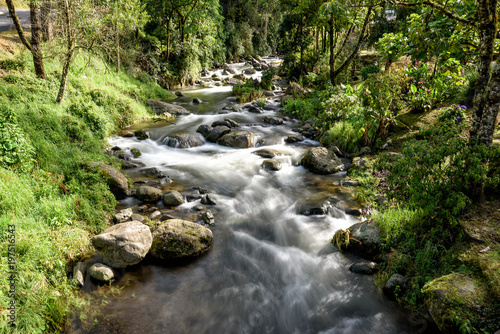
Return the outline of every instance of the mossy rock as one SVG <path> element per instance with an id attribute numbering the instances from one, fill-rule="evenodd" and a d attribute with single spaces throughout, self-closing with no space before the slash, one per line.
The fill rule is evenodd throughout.
<path id="1" fill-rule="evenodd" d="M 150 253 L 152 257 L 161 260 L 191 258 L 199 255 L 209 250 L 211 246 L 213 237 L 211 230 L 193 222 L 177 219 L 172 219 L 159 226 L 153 233 L 153 242 Z"/>
<path id="2" fill-rule="evenodd" d="M 456 273 L 454 273 L 438 278 L 428 283 L 423 287 L 422 291 L 425 297 L 425 303 L 429 310 L 429 312 L 439 328 L 444 333 L 459 333 L 461 325 L 468 321 L 474 324 L 478 315 L 478 309 L 487 302 L 488 296 L 488 291 L 484 285 L 479 279 L 465 275 Z"/>

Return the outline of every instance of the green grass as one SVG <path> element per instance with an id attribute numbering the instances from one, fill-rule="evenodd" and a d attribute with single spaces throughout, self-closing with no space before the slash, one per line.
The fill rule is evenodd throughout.
<path id="1" fill-rule="evenodd" d="M 68 278 L 74 266 L 90 249 L 90 236 L 105 229 L 109 215 L 115 208 L 116 201 L 99 173 L 88 164 L 92 161 L 112 162 L 104 153 L 106 138 L 124 126 L 149 118 L 151 113 L 144 103 L 147 99 L 167 99 L 173 96 L 151 81 L 145 83 L 124 72 L 117 73 L 99 58 L 81 54 L 76 57 L 69 76 L 66 97 L 61 105 L 55 104 L 61 65 L 55 58 L 45 57 L 46 81 L 35 78 L 29 53 L 15 46 L 13 55 L 0 48 L 0 211 L 0 274 L 0 333 L 57 333 L 63 331 L 71 310 L 89 308 L 85 298 Z M 16 288 L 17 326 L 12 330 L 8 325 L 9 285 L 5 275 L 8 271 L 8 243 L 6 238 L 9 225 L 16 225 Z"/>

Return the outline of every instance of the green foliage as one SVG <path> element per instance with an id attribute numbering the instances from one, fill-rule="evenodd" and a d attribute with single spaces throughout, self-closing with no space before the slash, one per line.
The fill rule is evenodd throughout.
<path id="1" fill-rule="evenodd" d="M 367 66 L 362 68 L 360 72 L 361 75 L 363 79 L 364 80 L 368 79 L 370 76 L 376 74 L 380 72 L 380 68 L 376 65 L 369 65 Z"/>
<path id="2" fill-rule="evenodd" d="M 336 146 L 343 152 L 355 153 L 359 150 L 360 142 L 363 132 L 361 129 L 362 124 L 356 123 L 341 120 L 334 123 L 322 136 L 320 140 L 321 144 L 325 146 Z"/>
<path id="3" fill-rule="evenodd" d="M 34 150 L 28 138 L 21 128 L 17 124 L 17 118 L 13 112 L 5 106 L 0 106 L 0 167 L 7 167 L 15 170 L 26 171 L 30 170 L 33 166 L 34 160 L 33 161 Z"/>
<path id="4" fill-rule="evenodd" d="M 404 147 L 400 155 L 392 157 L 385 155 L 380 159 L 376 166 L 377 170 L 386 170 L 390 172 L 387 181 L 390 187 L 389 192 L 390 197 L 407 204 L 410 209 L 423 208 L 429 220 L 439 224 L 449 224 L 456 225 L 456 217 L 470 202 L 468 195 L 472 186 L 483 181 L 495 183 L 499 181 L 486 178 L 487 166 L 483 161 L 487 161 L 492 152 L 491 148 L 480 145 L 469 145 L 467 139 L 460 135 L 462 129 L 450 123 L 445 123 L 437 126 L 423 129 L 420 133 L 421 140 L 411 142 Z"/>
<path id="5" fill-rule="evenodd" d="M 9 71 L 13 70 L 20 71 L 24 71 L 26 67 L 26 64 L 25 60 L 21 58 L 22 59 L 4 59 L 0 60 L 0 69 L 1 69 Z"/>
<path id="6" fill-rule="evenodd" d="M 381 61 L 390 61 L 392 62 L 397 60 L 401 56 L 402 56 L 406 46 L 407 38 L 403 37 L 403 33 L 385 33 L 378 41 L 376 44 L 377 49 L 378 49 L 382 56 Z"/>
<path id="7" fill-rule="evenodd" d="M 285 113 L 296 116 L 299 119 L 303 121 L 316 118 L 322 109 L 320 97 L 312 95 L 314 96 L 307 98 L 296 97 L 298 98 L 290 98 L 285 101 L 284 108 Z"/>
<path id="8" fill-rule="evenodd" d="M 264 96 L 264 92 L 263 92 L 258 84 L 256 85 L 251 79 L 245 83 L 233 86 L 233 93 L 237 98 L 240 103 L 249 102 Z"/>
<path id="9" fill-rule="evenodd" d="M 357 94 L 363 89 L 363 84 L 362 84 L 355 88 L 354 88 L 349 85 L 345 86 L 341 85 L 328 90 L 321 94 L 324 98 L 322 104 L 324 111 L 319 119 L 320 124 L 325 128 L 328 128 L 333 125 L 333 122 L 340 120 L 348 120 L 359 116 L 363 111 L 361 104 L 361 100 Z"/>
<path id="10" fill-rule="evenodd" d="M 447 108 L 442 111 L 438 119 L 442 122 L 446 122 L 450 121 L 456 123 L 456 124 L 460 124 L 466 119 L 466 115 L 465 110 L 467 110 L 467 107 L 463 105 L 459 105 L 453 104 L 453 105 Z"/>

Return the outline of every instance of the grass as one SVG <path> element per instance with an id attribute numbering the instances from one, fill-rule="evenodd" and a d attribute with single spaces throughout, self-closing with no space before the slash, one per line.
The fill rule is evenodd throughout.
<path id="1" fill-rule="evenodd" d="M 66 97 L 61 105 L 55 103 L 61 67 L 57 57 L 45 57 L 46 81 L 35 78 L 30 54 L 17 43 L 15 34 L 9 32 L 0 34 L 0 228 L 1 235 L 0 250 L 0 333 L 57 333 L 64 330 L 71 309 L 89 309 L 86 299 L 69 279 L 74 265 L 90 250 L 90 237 L 105 228 L 110 212 L 114 211 L 116 201 L 99 173 L 88 164 L 92 161 L 112 163 L 104 153 L 106 138 L 124 126 L 151 117 L 150 111 L 143 103 L 148 99 L 167 99 L 173 96 L 151 81 L 144 83 L 126 72 L 117 73 L 100 58 L 81 53 L 76 57 L 70 72 Z M 5 274 L 9 272 L 8 225 L 15 225 L 16 294 L 16 328 L 9 327 L 7 308 L 12 299 L 9 295 L 10 286 Z"/>

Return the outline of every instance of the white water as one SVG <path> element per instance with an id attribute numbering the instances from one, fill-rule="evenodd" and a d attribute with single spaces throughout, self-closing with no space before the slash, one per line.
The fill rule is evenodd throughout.
<path id="1" fill-rule="evenodd" d="M 271 111 L 258 115 L 242 112 L 219 115 L 218 110 L 232 101 L 227 87 L 185 91 L 186 97 L 177 101 L 195 114 L 178 118 L 173 125 L 151 128 L 152 139 L 140 142 L 132 138 L 110 138 L 110 145 L 126 148 L 138 148 L 143 153 L 139 160 L 148 167 L 158 167 L 175 182 L 170 186 L 188 191 L 194 186 L 200 186 L 210 190 L 220 202 L 215 211 L 216 225 L 211 228 L 215 236 L 211 252 L 193 262 L 182 266 L 167 266 L 147 265 L 131 269 L 122 279 L 132 282 L 116 300 L 111 300 L 105 311 L 108 315 L 90 332 L 97 333 L 307 333 L 399 333 L 409 329 L 405 315 L 383 297 L 375 286 L 372 278 L 351 273 L 347 269 L 353 259 L 338 253 L 318 255 L 338 228 L 346 228 L 357 221 L 352 217 L 336 218 L 329 216 L 304 216 L 297 213 L 306 205 L 319 206 L 327 197 L 331 201 L 348 200 L 348 196 L 339 192 L 332 185 L 344 175 L 321 176 L 313 175 L 297 164 L 307 146 L 318 145 L 313 140 L 301 145 L 286 145 L 283 140 L 285 136 L 292 133 L 293 122 L 286 122 L 284 126 L 251 126 L 256 123 L 262 124 L 262 117 L 276 113 Z M 267 172 L 261 168 L 262 158 L 251 153 L 259 148 L 233 149 L 209 143 L 196 148 L 176 149 L 161 144 L 163 137 L 176 132 L 185 131 L 193 133 L 200 124 L 207 124 L 230 117 L 242 124 L 242 129 L 252 131 L 272 145 L 268 147 L 287 154 L 276 158 L 284 165 L 279 172 Z M 189 103 L 194 96 L 207 101 L 203 108 Z M 179 210 L 189 211 L 200 200 L 180 206 Z M 129 199 L 121 204 L 130 206 L 138 203 Z"/>

